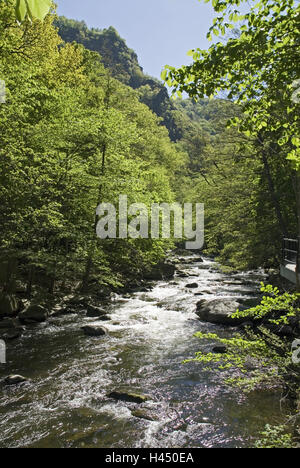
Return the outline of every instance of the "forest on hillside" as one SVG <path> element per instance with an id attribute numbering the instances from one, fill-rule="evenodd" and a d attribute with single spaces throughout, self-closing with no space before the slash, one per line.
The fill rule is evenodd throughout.
<path id="1" fill-rule="evenodd" d="M 300 285 L 283 282 L 279 275 L 283 238 L 296 239 L 300 237 L 299 90 L 299 6 L 297 0 L 262 0 L 245 14 L 239 12 L 240 0 L 216 0 L 212 2 L 216 17 L 208 35 L 213 42 L 208 50 L 193 49 L 189 54 L 193 60 L 191 65 L 178 68 L 165 66 L 161 81 L 144 73 L 137 56 L 113 26 L 106 29 L 89 28 L 86 23 L 57 15 L 55 5 L 49 0 L 0 0 L 0 323 L 0 338 L 13 343 L 25 334 L 28 353 L 33 351 L 41 329 L 34 335 L 31 327 L 49 322 L 54 328 L 68 330 L 69 322 L 57 325 L 55 318 L 75 315 L 109 322 L 107 326 L 120 326 L 123 314 L 113 321 L 108 314 L 115 299 L 120 310 L 128 300 L 131 308 L 128 316 L 138 334 L 140 323 L 151 323 L 149 335 L 153 350 L 163 350 L 158 310 L 162 309 L 174 340 L 170 345 L 173 357 L 190 365 L 204 365 L 202 376 L 210 371 L 221 377 L 221 391 L 232 386 L 240 392 L 261 392 L 282 389 L 292 407 L 283 418 L 276 413 L 260 438 L 251 427 L 248 445 L 294 448 L 299 442 L 299 363 L 292 361 L 291 348 L 300 336 Z M 173 230 L 170 237 L 101 239 L 96 235 L 100 202 L 119 207 L 119 195 L 127 195 L 129 204 L 143 203 L 150 218 L 153 204 L 205 204 L 205 244 L 201 252 L 184 252 L 184 235 L 180 240 Z M 129 386 L 139 381 L 140 371 L 127 379 L 128 366 L 135 360 L 134 338 L 130 335 L 114 365 L 124 358 L 124 368 L 119 369 L 118 384 L 124 378 Z M 181 355 L 174 344 L 184 336 L 174 313 L 186 311 L 184 332 L 201 340 L 201 351 L 191 346 L 193 357 L 185 351 Z M 115 390 L 105 395 L 116 400 L 144 404 L 147 398 L 127 391 L 126 395 Z M 109 336 L 108 330 L 89 324 L 81 328 L 91 336 Z M 187 402 L 173 432 L 183 431 Z M 135 412 L 136 418 L 153 422 L 152 414 Z M 197 329 L 187 328 L 196 322 L 185 306 L 197 311 Z M 294 262 L 296 279 L 300 270 L 299 248 Z M 66 348 L 56 336 L 58 353 Z M 73 353 L 75 345 L 69 334 L 67 339 Z M 124 339 L 119 329 L 112 339 Z M 184 380 L 191 385 L 195 371 Z M 118 346 L 115 341 L 109 350 L 114 353 Z M 266 419 L 257 416 L 259 428 Z M 140 317 L 141 302 L 147 313 Z M 149 370 L 150 357 L 142 369 Z M 207 323 L 199 331 L 199 320 Z M 137 342 L 137 350 L 148 336 Z M 177 381 L 177 370 L 169 381 Z M 228 436 L 231 444 L 238 444 L 237 440 Z M 152 296 L 158 287 L 161 297 Z M 156 355 L 152 358 L 161 364 L 162 359 Z M 143 357 L 152 351 L 141 349 Z M 189 351 L 188 335 L 183 338 Z M 130 441 L 137 436 L 129 431 Z M 162 374 L 167 376 L 169 363 Z"/>

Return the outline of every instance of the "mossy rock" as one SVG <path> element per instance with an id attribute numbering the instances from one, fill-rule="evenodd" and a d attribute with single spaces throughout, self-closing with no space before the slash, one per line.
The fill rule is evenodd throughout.
<path id="1" fill-rule="evenodd" d="M 119 401 L 123 401 L 127 402 L 140 404 L 144 403 L 150 399 L 150 397 L 146 395 L 134 393 L 129 391 L 130 392 L 124 391 L 114 391 L 107 395 L 108 397 Z"/>

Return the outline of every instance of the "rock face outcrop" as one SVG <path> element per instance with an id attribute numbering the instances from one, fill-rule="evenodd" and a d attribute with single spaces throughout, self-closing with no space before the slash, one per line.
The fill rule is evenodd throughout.
<path id="1" fill-rule="evenodd" d="M 246 319 L 241 319 L 233 318 L 232 316 L 238 309 L 243 310 L 244 308 L 241 304 L 231 299 L 215 299 L 213 300 L 202 300 L 198 302 L 196 314 L 197 314 L 201 321 L 208 322 L 216 324 L 225 325 L 236 326 L 242 324 Z"/>

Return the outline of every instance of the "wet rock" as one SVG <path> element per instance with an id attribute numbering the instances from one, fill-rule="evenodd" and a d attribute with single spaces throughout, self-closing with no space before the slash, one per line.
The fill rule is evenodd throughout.
<path id="1" fill-rule="evenodd" d="M 50 317 L 60 317 L 70 315 L 79 313 L 77 312 L 79 311 L 73 308 L 67 307 L 66 308 L 62 308 L 55 310 L 51 312 Z"/>
<path id="2" fill-rule="evenodd" d="M 132 410 L 132 415 L 137 418 L 139 419 L 143 419 L 149 421 L 157 421 L 160 419 L 154 415 L 153 415 L 149 412 L 145 410 L 142 410 L 138 409 L 133 411 Z"/>
<path id="3" fill-rule="evenodd" d="M 149 400 L 149 396 L 130 392 L 122 391 L 113 391 L 107 395 L 108 397 L 119 401 L 123 401 L 133 403 L 141 404 Z"/>
<path id="4" fill-rule="evenodd" d="M 75 296 L 68 300 L 68 306 L 81 307 L 87 307 L 88 305 L 88 298 L 84 296 Z"/>
<path id="5" fill-rule="evenodd" d="M 98 320 L 101 321 L 110 321 L 111 319 L 111 317 L 107 315 L 105 315 L 98 317 Z"/>
<path id="6" fill-rule="evenodd" d="M 193 289 L 197 289 L 199 287 L 198 283 L 189 283 L 191 284 L 187 284 L 186 287 L 186 288 Z"/>
<path id="7" fill-rule="evenodd" d="M 21 337 L 22 335 L 22 331 L 16 329 L 16 330 L 9 332 L 3 335 L 3 339 L 7 341 L 12 341 L 17 339 Z"/>
<path id="8" fill-rule="evenodd" d="M 203 263 L 204 261 L 202 257 L 194 257 L 193 260 L 194 263 Z"/>
<path id="9" fill-rule="evenodd" d="M 159 264 L 155 266 L 150 270 L 149 270 L 144 273 L 144 278 L 148 280 L 155 281 L 171 279 L 174 277 L 176 268 L 174 264 L 172 263 L 159 263 Z"/>
<path id="10" fill-rule="evenodd" d="M 20 313 L 19 316 L 20 321 L 24 324 L 41 323 L 46 321 L 48 317 L 48 310 L 45 308 L 39 305 L 30 305 L 30 306 Z"/>
<path id="11" fill-rule="evenodd" d="M 212 352 L 216 354 L 226 354 L 227 352 L 227 347 L 224 345 L 218 345 L 213 347 Z"/>
<path id="12" fill-rule="evenodd" d="M 186 272 L 179 270 L 177 272 L 177 277 L 182 278 L 189 278 L 190 275 Z"/>
<path id="13" fill-rule="evenodd" d="M 10 375 L 5 379 L 4 383 L 9 386 L 22 384 L 23 383 L 28 382 L 28 380 L 27 378 L 20 375 Z"/>
<path id="14" fill-rule="evenodd" d="M 240 319 L 232 318 L 232 314 L 234 314 L 237 310 L 241 308 L 240 304 L 237 302 L 231 300 L 233 299 L 216 299 L 212 300 L 202 300 L 198 302 L 196 315 L 197 314 L 201 321 L 224 325 L 240 325 L 245 319 Z"/>
<path id="15" fill-rule="evenodd" d="M 197 266 L 198 270 L 207 270 L 208 268 L 208 266 L 204 264 L 200 265 Z"/>
<path id="16" fill-rule="evenodd" d="M 102 327 L 94 326 L 85 326 L 81 328 L 85 334 L 87 336 L 94 337 L 98 337 L 102 336 L 107 335 L 107 330 Z"/>
<path id="17" fill-rule="evenodd" d="M 87 308 L 87 311 L 86 316 L 91 318 L 95 318 L 99 317 L 104 316 L 106 315 L 106 311 L 103 309 L 99 307 L 89 305 Z"/>
<path id="18" fill-rule="evenodd" d="M 12 329 L 16 327 L 15 322 L 13 319 L 6 319 L 8 320 L 4 320 L 0 321 L 0 329 Z"/>

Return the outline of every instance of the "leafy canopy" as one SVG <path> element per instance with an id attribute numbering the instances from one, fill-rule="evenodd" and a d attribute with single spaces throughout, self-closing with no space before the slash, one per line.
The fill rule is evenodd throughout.
<path id="1" fill-rule="evenodd" d="M 250 3 L 250 10 L 243 15 L 238 9 L 245 2 L 241 0 L 212 0 L 212 4 L 217 14 L 207 36 L 210 40 L 221 35 L 224 39 L 213 44 L 208 50 L 194 49 L 189 52 L 193 59 L 193 64 L 177 69 L 167 65 L 161 76 L 177 93 L 187 92 L 193 98 L 217 95 L 221 92 L 226 92 L 229 98 L 242 105 L 244 117 L 231 122 L 240 125 L 242 130 L 253 136 L 258 136 L 266 130 L 276 133 L 276 142 L 280 147 L 284 147 L 286 153 L 297 169 L 300 163 L 299 115 L 299 101 L 295 87 L 300 76 L 299 61 L 299 2 L 295 0 L 266 0 Z M 229 32 L 231 37 L 225 40 Z"/>

